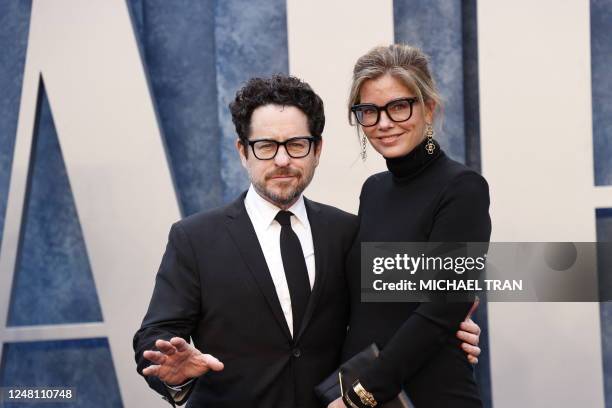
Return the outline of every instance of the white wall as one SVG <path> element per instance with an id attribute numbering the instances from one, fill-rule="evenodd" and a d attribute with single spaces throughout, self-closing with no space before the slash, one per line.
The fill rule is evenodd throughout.
<path id="1" fill-rule="evenodd" d="M 0 341 L 24 341 L 97 337 L 108 337 L 123 401 L 126 407 L 161 407 L 167 405 L 136 373 L 131 340 L 144 315 L 152 292 L 155 275 L 171 223 L 179 219 L 180 214 L 154 110 L 125 2 L 120 0 L 55 0 L 33 2 L 23 88 L 4 233 L 0 257 Z M 103 322 L 97 323 L 5 328 L 22 214 L 34 123 L 39 74 L 44 77 L 46 89 L 81 225 L 102 310 Z"/>
<path id="2" fill-rule="evenodd" d="M 595 196 L 592 148 L 589 1 L 520 0 L 515 2 L 483 1 L 478 3 L 478 20 L 482 169 L 491 186 L 493 241 L 595 241 Z M 599 306 L 595 303 L 489 304 L 490 341 L 493 401 L 496 407 L 588 406 L 604 407 Z M 608 205 L 612 204 L 612 196 L 608 192 Z"/>

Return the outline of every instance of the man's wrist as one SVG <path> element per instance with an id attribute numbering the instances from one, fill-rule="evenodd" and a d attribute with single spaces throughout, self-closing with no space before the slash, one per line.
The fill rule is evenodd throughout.
<path id="1" fill-rule="evenodd" d="M 192 383 L 195 379 L 196 378 L 192 378 L 181 384 L 173 385 L 169 384 L 164 381 L 162 381 L 165 386 L 170 389 L 177 392 L 183 391 L 184 388 Z"/>
<path id="2" fill-rule="evenodd" d="M 181 384 L 175 385 L 171 385 L 166 383 L 162 381 L 162 382 L 166 387 L 170 395 L 176 404 L 181 405 L 186 401 L 186 397 L 190 394 L 193 383 L 196 378 L 192 378 Z"/>

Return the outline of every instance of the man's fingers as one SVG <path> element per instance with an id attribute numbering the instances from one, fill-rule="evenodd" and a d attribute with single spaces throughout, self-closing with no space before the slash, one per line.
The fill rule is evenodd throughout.
<path id="1" fill-rule="evenodd" d="M 477 346 L 479 343 L 479 336 L 469 333 L 465 331 L 458 331 L 456 335 L 456 337 L 464 342 L 468 343 L 472 345 Z"/>
<path id="2" fill-rule="evenodd" d="M 481 353 L 481 349 L 479 347 L 470 345 L 466 343 L 462 343 L 461 347 L 465 352 L 474 357 L 478 357 Z"/>
<path id="3" fill-rule="evenodd" d="M 474 365 L 478 363 L 478 358 L 471 356 L 473 355 L 468 355 L 468 359 L 469 363 L 474 364 Z"/>
<path id="4" fill-rule="evenodd" d="M 143 352 L 143 357 L 152 362 L 156 364 L 160 364 L 160 365 L 164 363 L 167 357 L 162 353 L 158 351 L 157 351 L 148 350 Z"/>
<path id="5" fill-rule="evenodd" d="M 480 335 L 481 334 L 481 330 L 479 326 L 474 322 L 470 319 L 469 318 L 464 321 L 460 323 L 460 329 L 476 335 Z"/>
<path id="6" fill-rule="evenodd" d="M 143 375 L 148 376 L 158 376 L 160 368 L 160 366 L 158 365 L 152 365 L 143 369 Z"/>
<path id="7" fill-rule="evenodd" d="M 183 352 L 188 350 L 189 345 L 183 338 L 179 337 L 173 337 L 170 341 L 171 345 L 175 347 L 178 352 Z"/>
<path id="8" fill-rule="evenodd" d="M 220 371 L 224 369 L 224 364 L 221 362 L 215 357 L 209 354 L 203 354 L 202 358 L 203 358 L 205 363 L 210 370 L 215 371 Z"/>
<path id="9" fill-rule="evenodd" d="M 176 348 L 169 342 L 164 340 L 158 339 L 155 343 L 155 347 L 161 352 L 167 355 L 171 355 L 175 353 L 176 352 Z"/>

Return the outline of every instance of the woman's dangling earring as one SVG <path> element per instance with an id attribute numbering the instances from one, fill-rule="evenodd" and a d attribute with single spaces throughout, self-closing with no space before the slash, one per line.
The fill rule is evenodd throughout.
<path id="1" fill-rule="evenodd" d="M 433 154 L 436 147 L 434 143 L 433 142 L 434 130 L 431 124 L 426 124 L 426 129 L 425 133 L 427 141 L 425 147 L 425 148 L 429 155 Z"/>
<path id="2" fill-rule="evenodd" d="M 367 157 L 366 144 L 366 139 L 365 135 L 362 134 L 361 139 L 361 153 L 360 153 L 362 161 L 365 162 Z"/>

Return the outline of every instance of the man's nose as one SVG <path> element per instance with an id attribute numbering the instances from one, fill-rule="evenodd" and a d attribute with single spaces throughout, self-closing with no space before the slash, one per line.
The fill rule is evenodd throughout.
<path id="1" fill-rule="evenodd" d="M 282 167 L 287 166 L 290 162 L 291 158 L 288 154 L 284 145 L 280 145 L 278 149 L 277 153 L 275 157 L 275 164 L 280 167 Z"/>

